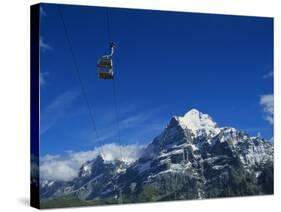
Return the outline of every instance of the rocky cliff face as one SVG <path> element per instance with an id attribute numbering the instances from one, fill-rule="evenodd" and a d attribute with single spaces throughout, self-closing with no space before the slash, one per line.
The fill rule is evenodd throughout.
<path id="1" fill-rule="evenodd" d="M 46 199 L 63 196 L 70 196 L 85 200 L 106 200 L 110 199 L 123 202 L 156 201 L 182 199 L 197 199 L 217 197 L 269 194 L 273 193 L 273 144 L 259 137 L 251 137 L 246 133 L 233 128 L 219 128 L 210 116 L 193 109 L 181 117 L 173 117 L 165 129 L 149 144 L 141 157 L 133 163 L 129 164 L 119 161 L 106 161 L 100 156 L 84 164 L 80 169 L 79 176 L 70 182 L 55 182 L 50 186 L 42 187 L 41 198 Z"/>

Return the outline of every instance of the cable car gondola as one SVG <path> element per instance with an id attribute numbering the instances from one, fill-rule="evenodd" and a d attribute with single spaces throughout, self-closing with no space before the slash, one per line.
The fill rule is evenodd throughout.
<path id="1" fill-rule="evenodd" d="M 112 57 L 114 53 L 114 50 L 116 46 L 114 42 L 110 42 L 109 46 L 111 51 L 109 55 L 105 55 L 100 58 L 97 63 L 97 68 L 98 74 L 100 79 L 110 80 L 114 78 L 113 65 Z"/>

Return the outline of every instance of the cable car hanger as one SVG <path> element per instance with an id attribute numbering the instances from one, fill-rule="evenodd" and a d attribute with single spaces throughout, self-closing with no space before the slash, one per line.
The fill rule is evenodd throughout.
<path id="1" fill-rule="evenodd" d="M 109 45 L 110 53 L 107 55 L 102 56 L 97 62 L 97 68 L 98 74 L 100 79 L 109 80 L 110 80 L 114 79 L 113 62 L 112 58 L 114 53 L 114 48 L 115 50 L 116 45 L 112 40 L 110 28 L 110 21 L 109 12 L 109 8 L 105 8 L 106 16 L 106 23 L 107 33 Z"/>
<path id="2" fill-rule="evenodd" d="M 99 76 L 100 79 L 109 80 L 113 79 L 114 78 L 113 65 L 112 57 L 114 53 L 114 49 L 116 48 L 116 44 L 112 41 L 109 43 L 110 53 L 110 54 L 102 56 L 98 61 L 97 64 L 97 69 Z"/>

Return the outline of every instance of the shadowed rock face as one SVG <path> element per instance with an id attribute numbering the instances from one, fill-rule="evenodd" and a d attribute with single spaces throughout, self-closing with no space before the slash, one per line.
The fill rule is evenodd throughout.
<path id="1" fill-rule="evenodd" d="M 149 144 L 141 157 L 133 163 L 127 164 L 121 161 L 104 161 L 101 156 L 84 164 L 80 169 L 79 176 L 72 181 L 67 183 L 57 182 L 41 190 L 41 197 L 45 199 L 63 196 L 70 196 L 89 200 L 112 199 L 130 202 L 171 200 L 178 199 L 195 199 L 219 197 L 269 194 L 273 193 L 273 144 L 259 137 L 251 137 L 245 133 L 233 128 L 219 128 L 210 116 L 193 109 L 181 117 L 173 117 L 165 129 Z"/>

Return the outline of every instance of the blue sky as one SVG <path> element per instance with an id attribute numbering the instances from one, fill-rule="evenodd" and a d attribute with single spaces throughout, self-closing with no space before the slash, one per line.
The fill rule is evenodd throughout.
<path id="1" fill-rule="evenodd" d="M 273 76 L 273 18 L 213 15 L 190 13 L 181 13 L 140 10 L 114 9 L 110 8 L 109 13 L 111 35 L 118 46 L 114 58 L 114 65 L 116 76 L 116 88 L 121 134 L 121 144 L 146 144 L 159 134 L 173 115 L 183 115 L 190 109 L 195 108 L 212 116 L 219 126 L 231 126 L 245 131 L 252 135 L 258 134 L 268 139 L 273 138 L 272 112 Z M 40 60 L 41 86 L 41 135 L 40 148 L 41 154 L 61 154 L 68 151 L 85 151 L 104 144 L 118 142 L 113 97 L 113 82 L 98 80 L 96 69 L 96 60 L 105 53 L 108 46 L 105 9 L 96 7 L 62 6 L 63 14 L 86 91 L 94 116 L 99 138 L 95 134 L 77 76 L 56 5 L 43 4 L 41 11 L 40 43 L 41 51 Z"/>

